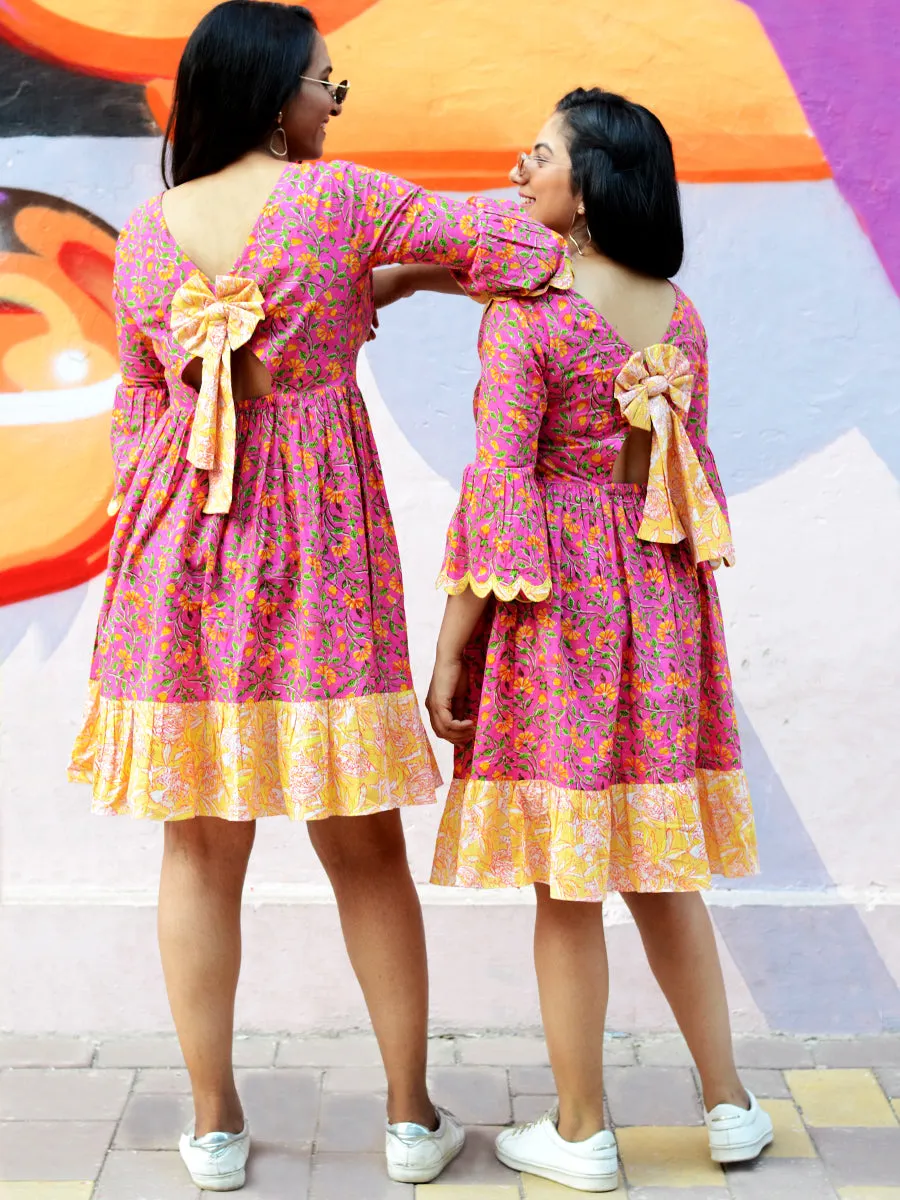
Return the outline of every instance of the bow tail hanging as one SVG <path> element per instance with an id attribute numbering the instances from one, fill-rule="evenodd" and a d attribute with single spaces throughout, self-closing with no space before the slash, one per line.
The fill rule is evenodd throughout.
<path id="1" fill-rule="evenodd" d="M 205 514 L 226 513 L 230 510 L 232 496 L 236 446 L 236 418 L 232 387 L 231 358 L 231 347 L 226 343 L 219 365 L 218 393 L 219 401 L 216 407 L 216 426 L 214 435 L 216 447 L 215 462 L 209 474 L 209 488 L 207 500 L 203 510 Z"/>
<path id="2" fill-rule="evenodd" d="M 677 544 L 686 538 L 685 508 L 681 500 L 683 490 L 680 486 L 678 464 L 672 461 L 673 445 L 673 425 L 679 424 L 664 400 L 650 403 L 650 424 L 652 432 L 651 453 L 644 512 L 638 534 L 642 539 L 667 544 Z"/>
<path id="3" fill-rule="evenodd" d="M 203 356 L 201 387 L 198 395 L 186 457 L 197 469 L 208 471 L 208 493 L 203 512 L 207 514 L 227 512 L 230 505 L 233 463 L 229 467 L 227 451 L 229 429 L 231 434 L 231 446 L 234 446 L 234 412 L 231 390 L 230 352 L 227 344 L 221 352 L 212 344 Z"/>
<path id="4" fill-rule="evenodd" d="M 209 348 L 202 356 L 201 386 L 197 397 L 186 456 L 189 462 L 198 469 L 209 471 L 213 468 L 217 454 L 216 435 L 216 412 L 218 401 L 220 360 L 214 348 Z"/>

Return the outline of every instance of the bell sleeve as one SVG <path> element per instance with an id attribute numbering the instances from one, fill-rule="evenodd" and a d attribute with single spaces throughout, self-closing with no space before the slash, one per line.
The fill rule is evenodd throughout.
<path id="1" fill-rule="evenodd" d="M 150 432 L 168 405 L 168 394 L 162 365 L 157 357 L 152 341 L 140 328 L 134 314 L 127 306 L 127 257 L 123 259 L 118 248 L 113 292 L 121 379 L 116 391 L 112 413 L 111 444 L 115 480 L 113 498 L 108 508 L 109 515 L 117 514 L 135 477 L 143 448 Z"/>
<path id="2" fill-rule="evenodd" d="M 491 593 L 506 602 L 520 597 L 534 602 L 546 599 L 552 591 L 545 510 L 535 477 L 539 435 L 547 401 L 542 344 L 533 327 L 534 306 L 525 301 L 508 300 L 491 303 L 484 315 L 479 341 L 482 372 L 476 395 L 476 459 L 464 471 L 459 501 L 447 534 L 446 551 L 437 587 L 455 595 L 470 587 L 481 598 Z"/>

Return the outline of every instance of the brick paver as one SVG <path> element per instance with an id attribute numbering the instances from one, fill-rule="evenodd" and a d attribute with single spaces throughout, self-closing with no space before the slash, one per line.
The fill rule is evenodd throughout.
<path id="1" fill-rule="evenodd" d="M 776 1125 L 776 1143 L 755 1165 L 720 1168 L 709 1161 L 696 1076 L 681 1040 L 669 1036 L 607 1038 L 606 1082 L 610 1120 L 617 1130 L 622 1164 L 618 1200 L 900 1200 L 900 1037 L 830 1038 L 755 1037 L 739 1039 L 736 1050 L 745 1082 L 760 1098 Z M 285 1038 L 252 1035 L 235 1041 L 238 1080 L 254 1136 L 245 1200 L 559 1200 L 579 1193 L 505 1169 L 493 1155 L 493 1138 L 505 1122 L 536 1119 L 554 1103 L 554 1087 L 543 1041 L 537 1036 L 438 1037 L 431 1039 L 429 1077 L 435 1099 L 458 1113 L 468 1126 L 467 1149 L 436 1183 L 417 1188 L 388 1181 L 383 1162 L 385 1079 L 372 1036 Z M 0 1200 L 200 1200 L 176 1153 L 178 1135 L 191 1118 L 190 1084 L 175 1039 L 165 1035 L 97 1041 L 87 1038 L 0 1038 Z"/>
<path id="2" fill-rule="evenodd" d="M 703 1123 L 702 1110 L 692 1072 L 688 1067 L 611 1067 L 605 1071 L 605 1085 L 611 1120 L 617 1126 L 650 1126 L 695 1125 Z"/>

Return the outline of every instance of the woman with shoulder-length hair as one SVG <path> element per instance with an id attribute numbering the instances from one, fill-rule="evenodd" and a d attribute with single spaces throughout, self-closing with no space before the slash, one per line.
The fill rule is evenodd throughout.
<path id="1" fill-rule="evenodd" d="M 489 204 L 456 206 L 395 178 L 346 163 L 317 163 L 329 123 L 341 114 L 349 84 L 332 82 L 328 50 L 306 8 L 250 0 L 228 0 L 206 15 L 188 41 L 179 67 L 170 127 L 172 188 L 137 208 L 118 240 L 114 285 L 122 374 L 112 421 L 117 516 L 91 674 L 91 703 L 73 755 L 71 778 L 92 784 L 94 810 L 165 821 L 158 934 L 169 999 L 192 1085 L 196 1118 L 180 1149 L 196 1185 L 214 1191 L 243 1186 L 250 1139 L 231 1068 L 234 1003 L 240 963 L 240 900 L 257 817 L 284 814 L 304 821 L 336 894 L 346 944 L 373 1021 L 388 1077 L 387 1169 L 394 1179 L 420 1183 L 436 1176 L 464 1143 L 459 1122 L 432 1105 L 426 1085 L 427 967 L 420 907 L 406 858 L 400 807 L 433 802 L 438 776 L 412 688 L 397 547 L 372 434 L 356 379 L 356 358 L 372 326 L 372 267 L 387 262 L 437 263 L 457 271 L 463 287 L 480 294 L 527 292 L 547 285 L 565 263 L 561 238 Z"/>
<path id="2" fill-rule="evenodd" d="M 477 455 L 464 474 L 459 505 L 450 527 L 440 584 L 449 594 L 427 703 L 434 729 L 457 746 L 454 776 L 438 837 L 432 883 L 477 888 L 533 885 L 537 903 L 534 954 L 545 1033 L 559 1100 L 543 1120 L 500 1132 L 496 1152 L 503 1163 L 585 1191 L 608 1192 L 618 1187 L 616 1141 L 604 1125 L 603 1034 L 609 983 L 601 901 L 619 891 L 637 924 L 649 962 L 684 1034 L 701 1078 L 712 1158 L 720 1163 L 752 1160 L 773 1140 L 772 1121 L 739 1079 L 733 1056 L 727 999 L 712 925 L 701 895 L 715 874 L 738 878 L 757 871 L 756 835 L 741 751 L 714 568 L 734 558 L 726 501 L 707 436 L 709 380 L 706 331 L 694 303 L 671 279 L 681 267 L 685 247 L 671 139 L 655 113 L 621 96 L 595 88 L 564 96 L 512 173 L 525 213 L 568 238 L 574 285 L 532 298 L 498 298 L 484 312 L 479 343 L 482 372 L 476 395 Z M 382 302 L 420 287 L 460 290 L 439 270 L 401 266 L 379 274 L 376 292 Z"/>

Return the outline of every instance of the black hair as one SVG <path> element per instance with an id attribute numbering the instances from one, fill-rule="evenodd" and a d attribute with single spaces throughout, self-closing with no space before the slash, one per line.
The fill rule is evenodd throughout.
<path id="1" fill-rule="evenodd" d="M 556 107 L 567 121 L 573 192 L 581 195 L 592 242 L 603 255 L 646 276 L 667 280 L 679 270 L 685 253 L 679 194 L 671 141 L 661 121 L 650 110 L 617 94 L 598 89 L 577 89 L 565 95 Z"/>
<path id="2" fill-rule="evenodd" d="M 191 34 L 180 59 L 162 156 L 162 173 L 166 187 L 217 172 L 263 143 L 276 128 L 278 113 L 300 85 L 300 76 L 306 73 L 312 55 L 317 26 L 308 8 L 261 0 L 227 0 L 208 11 Z"/>

